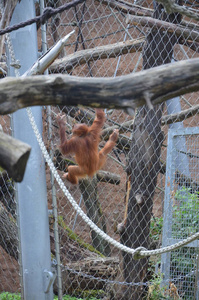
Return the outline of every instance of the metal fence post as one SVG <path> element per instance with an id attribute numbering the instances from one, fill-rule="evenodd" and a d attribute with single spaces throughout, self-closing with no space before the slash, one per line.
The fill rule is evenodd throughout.
<path id="1" fill-rule="evenodd" d="M 51 259 L 48 216 L 47 196 L 45 170 L 45 162 L 34 133 L 31 126 L 25 109 L 13 113 L 13 129 L 15 137 L 31 145 L 32 148 L 30 157 L 27 166 L 23 182 L 17 185 L 18 210 L 20 227 L 22 270 L 23 285 L 22 292 L 25 300 L 31 300 L 35 299 L 44 300 L 49 300 L 53 299 L 53 290 L 52 286 L 53 278 L 53 274 L 51 271 Z M 35 61 L 38 55 L 36 23 L 32 25 L 13 32 L 10 35 L 12 42 L 16 59 L 20 61 L 21 66 L 19 74 L 23 74 Z M 35 13 L 34 0 L 22 0 L 16 7 L 10 24 L 15 24 L 34 17 Z M 42 111 L 41 107 L 34 107 L 32 111 L 39 129 L 42 133 Z M 14 77 L 14 70 L 10 65 L 10 75 Z"/>

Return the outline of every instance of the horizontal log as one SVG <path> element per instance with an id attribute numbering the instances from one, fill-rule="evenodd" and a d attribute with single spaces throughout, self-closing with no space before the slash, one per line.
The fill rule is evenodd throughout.
<path id="1" fill-rule="evenodd" d="M 156 19 L 149 17 L 141 17 L 128 15 L 126 19 L 126 23 L 128 24 L 139 25 L 144 27 L 147 26 L 152 28 L 152 30 L 154 30 L 167 31 L 167 32 L 175 34 L 178 37 L 182 37 L 186 40 L 187 39 L 192 40 L 195 42 L 199 42 L 199 33 L 196 31 L 185 28 L 184 26 L 178 25 L 164 21 Z"/>
<path id="2" fill-rule="evenodd" d="M 167 115 L 162 117 L 161 124 L 164 125 L 168 125 L 173 123 L 180 122 L 193 116 L 196 114 L 199 114 L 199 104 L 187 109 L 182 111 L 178 113 Z"/>
<path id="3" fill-rule="evenodd" d="M 107 282 L 106 280 L 114 280 L 118 274 L 119 268 L 119 257 L 110 257 L 100 258 L 94 257 L 96 258 L 89 258 L 82 260 L 77 261 L 79 262 L 70 263 L 65 266 L 62 266 L 62 274 L 63 286 L 64 292 L 68 293 L 72 293 L 74 291 L 78 288 L 82 290 L 87 289 L 105 289 Z M 54 286 L 54 292 L 58 289 Z"/>
<path id="4" fill-rule="evenodd" d="M 105 182 L 111 184 L 119 185 L 120 183 L 120 176 L 116 174 L 106 171 L 101 170 L 95 175 L 97 176 L 97 180 L 101 182 Z"/>
<path id="5" fill-rule="evenodd" d="M 29 77 L 23 77 L 17 78 L 9 77 L 5 78 L 0 81 L 0 114 L 7 114 L 25 107 L 39 105 L 82 106 L 99 107 L 119 109 L 133 109 L 146 104 L 146 97 L 150 99 L 152 105 L 158 104 L 174 97 L 199 90 L 199 58 L 187 60 L 165 65 L 131 74 L 114 78 L 84 78 L 66 75 L 44 75 Z"/>
<path id="6" fill-rule="evenodd" d="M 152 16 L 153 14 L 153 9 L 151 9 L 143 7 L 121 0 L 120 1 L 116 0 L 96 0 L 99 2 L 103 4 L 113 8 L 117 10 L 127 14 L 127 13 L 130 14 L 141 16 Z"/>
<path id="7" fill-rule="evenodd" d="M 5 134 L 2 132 L 0 132 L 0 166 L 6 170 L 11 178 L 15 181 L 17 182 L 21 182 L 23 178 L 28 158 L 29 158 L 30 150 L 31 150 L 30 146 Z"/>
<path id="8" fill-rule="evenodd" d="M 49 71 L 52 73 L 58 73 L 69 72 L 76 67 L 87 63 L 101 59 L 113 58 L 129 53 L 134 53 L 140 51 L 141 51 L 145 38 L 140 38 L 139 39 L 126 41 L 108 45 L 96 47 L 91 49 L 82 50 L 66 56 L 66 57 L 59 59 L 58 59 L 49 67 Z"/>

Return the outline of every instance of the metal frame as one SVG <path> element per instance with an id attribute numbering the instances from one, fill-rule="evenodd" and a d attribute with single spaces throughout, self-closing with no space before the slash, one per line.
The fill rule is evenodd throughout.
<path id="1" fill-rule="evenodd" d="M 192 127 L 190 128 L 174 129 L 170 129 L 168 133 L 168 138 L 167 161 L 166 175 L 165 186 L 165 196 L 164 205 L 163 224 L 162 247 L 169 246 L 181 240 L 172 238 L 172 192 L 174 189 L 174 180 L 173 180 L 176 170 L 174 161 L 176 156 L 175 138 L 180 136 L 195 135 L 199 135 L 199 127 Z M 163 275 L 163 281 L 162 285 L 168 285 L 170 280 L 170 261 L 171 253 L 169 252 L 161 255 L 161 271 Z M 195 241 L 185 246 L 188 247 L 194 247 L 198 248 L 199 246 L 198 241 Z M 197 293 L 196 300 L 199 296 L 199 290 Z"/>

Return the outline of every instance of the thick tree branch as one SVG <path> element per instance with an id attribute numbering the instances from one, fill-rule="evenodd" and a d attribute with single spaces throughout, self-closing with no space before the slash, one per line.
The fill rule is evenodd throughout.
<path id="1" fill-rule="evenodd" d="M 133 40 L 129 40 L 125 42 L 121 42 L 113 44 L 98 47 L 90 49 L 82 50 L 69 55 L 61 59 L 57 59 L 49 68 L 50 73 L 62 73 L 67 71 L 68 72 L 75 68 L 76 67 L 86 63 L 100 59 L 112 58 L 129 53 L 134 53 L 142 50 L 142 46 L 144 42 L 144 38 L 140 38 L 140 39 Z"/>
<path id="2" fill-rule="evenodd" d="M 154 105 L 165 101 L 174 97 L 199 90 L 199 58 L 165 65 L 136 73 L 114 78 L 83 78 L 65 75 L 46 75 L 16 78 L 10 77 L 5 78 L 0 81 L 0 114 L 7 114 L 28 106 L 43 105 L 54 105 L 79 106 L 77 105 L 96 107 L 120 108 L 125 109 L 130 108 L 134 109 L 146 104 L 145 94 L 148 92 L 151 98 L 151 103 Z"/>
<path id="3" fill-rule="evenodd" d="M 175 34 L 178 37 L 182 37 L 185 39 L 193 40 L 195 42 L 199 42 L 199 32 L 185 28 L 183 27 L 185 26 L 178 25 L 161 20 L 155 19 L 151 17 L 141 17 L 128 15 L 126 19 L 126 23 L 129 24 L 139 25 L 144 26 L 148 26 L 152 28 L 152 30 L 167 31 L 167 32 Z"/>
<path id="4" fill-rule="evenodd" d="M 180 122 L 191 117 L 196 114 L 199 114 L 199 104 L 187 109 L 182 111 L 178 113 L 169 115 L 163 116 L 161 122 L 162 125 L 168 125 L 176 122 Z"/>
<path id="5" fill-rule="evenodd" d="M 126 14 L 134 15 L 138 16 L 153 17 L 153 9 L 148 8 L 139 6 L 134 4 L 131 4 L 122 0 L 118 1 L 119 0 L 102 0 L 104 1 L 98 0 L 101 4 L 101 2 L 105 5 L 107 5 L 113 8 Z M 197 28 L 197 24 L 189 23 L 191 22 L 182 21 L 181 24 L 182 25 L 188 29 L 193 29 L 193 27 L 196 32 Z M 194 47 L 197 47 L 197 45 L 193 45 L 191 42 L 191 44 L 187 44 L 187 46 L 194 50 Z M 180 44 L 184 42 L 180 38 L 179 42 Z M 195 44 L 194 40 L 193 43 Z M 163 0 L 161 1 L 164 2 Z"/>
<path id="6" fill-rule="evenodd" d="M 127 13 L 140 16 L 152 16 L 153 14 L 153 10 L 148 8 L 143 7 L 133 4 L 126 2 L 122 0 L 118 1 L 119 0 L 96 0 L 99 2 L 109 6 L 120 11 L 124 13 Z"/>
<path id="7" fill-rule="evenodd" d="M 181 6 L 176 3 L 172 0 L 155 0 L 160 3 L 164 6 L 164 7 L 166 11 L 168 14 L 176 12 L 181 13 L 179 14 L 184 15 L 192 19 L 199 21 L 199 14 L 195 12 L 197 11 L 196 10 L 183 6 Z"/>
<path id="8" fill-rule="evenodd" d="M 5 169 L 8 173 L 10 177 L 12 177 L 14 181 L 19 182 L 21 182 L 23 178 L 25 171 L 26 164 L 29 157 L 30 151 L 31 150 L 30 146 L 5 134 L 2 132 L 0 132 L 0 166 Z"/>

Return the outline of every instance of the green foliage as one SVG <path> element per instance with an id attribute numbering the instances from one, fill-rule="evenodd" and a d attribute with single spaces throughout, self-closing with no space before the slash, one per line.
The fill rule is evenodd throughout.
<path id="1" fill-rule="evenodd" d="M 160 239 L 162 231 L 163 223 L 163 217 L 154 217 L 151 219 L 150 228 L 150 238 L 154 240 L 154 241 L 158 241 Z"/>
<path id="2" fill-rule="evenodd" d="M 0 300 L 21 300 L 21 295 L 19 294 L 13 294 L 6 292 L 4 292 L 0 294 Z"/>
<path id="3" fill-rule="evenodd" d="M 161 287 L 162 278 L 161 274 L 156 275 L 155 273 L 150 281 L 147 296 L 145 300 L 174 300 L 174 298 L 169 296 L 168 293 L 164 287 Z"/>
<path id="4" fill-rule="evenodd" d="M 19 294 L 12 294 L 8 292 L 4 292 L 0 294 L 0 300 L 21 300 L 21 295 Z M 79 298 L 68 296 L 70 295 L 66 295 L 61 299 L 66 300 L 81 300 L 85 299 L 92 300 L 98 300 L 97 298 L 90 296 L 92 297 L 88 296 L 83 298 Z M 58 297 L 56 296 L 55 295 L 54 300 L 58 300 Z"/>
<path id="5" fill-rule="evenodd" d="M 195 233 L 199 230 L 199 194 L 198 192 L 192 193 L 190 188 L 183 187 L 175 193 L 175 197 L 176 203 L 173 207 L 173 213 L 172 236 L 175 238 L 180 239 L 184 239 L 191 235 Z M 184 291 L 184 296 L 187 300 L 189 299 L 193 299 L 193 295 L 195 280 L 195 272 L 192 271 L 196 269 L 196 257 L 197 253 L 195 248 L 183 247 L 171 253 L 171 273 L 176 274 L 181 275 L 183 279 L 181 283 L 181 290 Z"/>
<path id="6" fill-rule="evenodd" d="M 79 289 L 75 290 L 74 296 L 75 296 L 79 299 L 94 300 L 101 299 L 105 297 L 105 291 L 103 290 L 82 290 L 80 289 L 78 290 Z"/>
<path id="7" fill-rule="evenodd" d="M 80 300 L 84 300 L 82 298 L 78 298 L 69 296 L 70 295 L 65 295 L 65 297 L 64 295 L 62 299 L 65 300 L 78 300 L 76 299 Z M 58 296 L 56 296 L 55 295 L 54 300 L 58 300 Z"/>
<path id="8" fill-rule="evenodd" d="M 199 200 L 198 202 L 199 192 L 191 193 L 189 188 L 187 188 L 183 187 L 183 188 L 177 191 L 175 195 L 175 198 L 177 202 L 177 205 L 174 205 L 173 210 L 173 219 L 174 219 L 172 231 L 175 238 L 179 238 L 181 239 L 185 238 L 190 235 L 196 233 L 199 229 L 199 213 L 198 215 L 199 207 Z"/>

